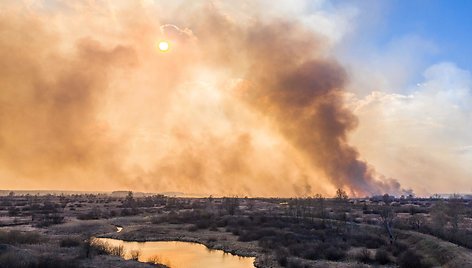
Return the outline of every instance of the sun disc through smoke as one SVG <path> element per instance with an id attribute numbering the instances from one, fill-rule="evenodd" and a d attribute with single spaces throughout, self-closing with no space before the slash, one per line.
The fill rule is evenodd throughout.
<path id="1" fill-rule="evenodd" d="M 165 41 L 160 41 L 162 42 L 159 42 L 158 46 L 160 51 L 165 52 L 169 50 L 169 43 Z"/>

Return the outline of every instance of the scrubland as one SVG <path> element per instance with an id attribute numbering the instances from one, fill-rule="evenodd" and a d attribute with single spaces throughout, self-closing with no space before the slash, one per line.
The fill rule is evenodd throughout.
<path id="1" fill-rule="evenodd" d="M 217 198 L 182 198 L 153 195 L 136 197 L 132 194 L 117 196 L 104 194 L 96 195 L 46 195 L 40 196 L 11 194 L 0 198 L 0 267 L 152 267 L 161 266 L 158 260 L 151 260 L 147 263 L 136 262 L 139 252 L 135 252 L 131 260 L 123 260 L 125 253 L 123 248 L 95 242 L 92 237 L 107 237 L 132 241 L 169 240 L 196 242 L 206 245 L 209 249 L 220 249 L 233 254 L 256 257 L 255 267 L 466 267 L 472 265 L 472 201 L 454 195 L 450 199 L 405 197 L 395 198 L 387 195 L 361 199 L 350 199 L 341 191 L 335 198 L 325 198 L 319 195 L 307 198 L 239 198 L 235 197 Z M 123 227 L 122 232 L 117 232 L 117 227 Z"/>

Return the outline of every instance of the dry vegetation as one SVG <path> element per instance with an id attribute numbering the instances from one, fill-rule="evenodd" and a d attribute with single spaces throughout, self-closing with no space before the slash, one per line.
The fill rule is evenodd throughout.
<path id="1" fill-rule="evenodd" d="M 140 255 L 139 251 L 126 253 L 122 247 L 115 247 L 94 241 L 91 237 L 99 236 L 141 241 L 148 240 L 177 240 L 204 243 L 208 248 L 220 249 L 239 255 L 256 257 L 255 266 L 260 267 L 367 267 L 371 266 L 402 267 L 466 267 L 472 264 L 472 212 L 471 201 L 454 196 L 450 199 L 432 198 L 425 199 L 411 198 L 394 198 L 388 195 L 364 199 L 349 199 L 341 190 L 336 197 L 328 199 L 318 195 L 311 198 L 295 199 L 203 198 L 173 198 L 160 195 L 136 197 L 131 194 L 121 196 L 103 195 L 36 196 L 11 194 L 0 198 L 0 223 L 3 227 L 0 231 L 0 267 L 155 267 L 159 265 L 158 258 L 143 264 L 137 261 Z M 123 232 L 117 233 L 116 226 L 124 226 Z M 123 261 L 125 254 L 130 256 L 131 260 Z"/>

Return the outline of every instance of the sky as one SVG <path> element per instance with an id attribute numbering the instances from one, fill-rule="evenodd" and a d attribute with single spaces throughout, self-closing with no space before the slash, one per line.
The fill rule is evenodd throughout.
<path id="1" fill-rule="evenodd" d="M 337 188 L 344 188 L 352 197 L 388 193 L 427 196 L 436 193 L 472 193 L 472 107 L 471 18 L 467 14 L 472 5 L 467 1 L 372 1 L 303 1 L 169 1 L 153 0 L 131 1 L 66 1 L 44 0 L 7 1 L 0 3 L 0 117 L 0 186 L 5 189 L 46 189 L 107 191 L 122 190 L 162 192 L 173 191 L 202 194 L 252 196 L 308 196 L 317 193 L 332 196 Z M 168 41 L 169 51 L 160 51 L 158 43 Z"/>
<path id="2" fill-rule="evenodd" d="M 379 44 L 386 44 L 392 37 L 410 34 L 417 35 L 433 43 L 437 48 L 437 53 L 428 56 L 426 60 L 428 63 L 432 63 L 443 60 L 452 61 L 462 68 L 469 70 L 472 68 L 472 57 L 469 52 L 472 45 L 472 40 L 470 33 L 472 30 L 472 19 L 468 12 L 472 9 L 472 4 L 468 1 L 445 1 L 435 0 L 431 1 L 419 0 L 406 2 L 397 0 L 391 2 L 391 9 L 386 18 L 387 21 L 385 30 L 378 36 Z"/>

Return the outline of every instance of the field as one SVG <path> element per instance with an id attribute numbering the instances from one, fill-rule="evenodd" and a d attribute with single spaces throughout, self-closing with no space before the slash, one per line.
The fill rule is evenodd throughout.
<path id="1" fill-rule="evenodd" d="M 0 198 L 0 267 L 154 267 L 161 266 L 156 259 L 144 264 L 133 260 L 123 260 L 123 249 L 95 243 L 90 238 L 94 236 L 114 238 L 132 241 L 161 240 L 175 240 L 201 243 L 212 249 L 220 249 L 233 254 L 256 257 L 255 267 L 466 267 L 472 265 L 472 201 L 454 196 L 448 199 L 434 198 L 423 199 L 410 197 L 394 198 L 387 195 L 361 199 L 349 199 L 342 191 L 334 198 L 325 198 L 319 195 L 309 198 L 288 199 L 274 198 L 183 198 L 160 195 L 139 195 L 131 193 L 111 194 L 39 195 L 21 195 L 13 193 Z M 117 227 L 123 227 L 122 231 L 117 232 Z"/>

